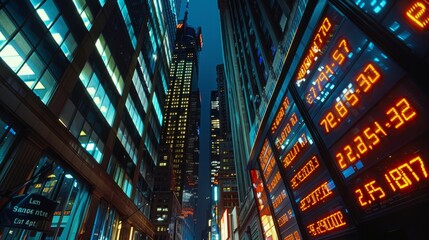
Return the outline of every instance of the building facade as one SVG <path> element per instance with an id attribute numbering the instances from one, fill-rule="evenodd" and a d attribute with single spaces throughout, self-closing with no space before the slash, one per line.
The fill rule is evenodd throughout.
<path id="1" fill-rule="evenodd" d="M 429 196 L 427 192 L 429 185 L 427 172 L 429 161 L 427 147 L 429 143 L 427 122 L 429 118 L 427 89 L 423 75 L 429 64 L 429 19 L 428 2 L 422 1 L 281 1 L 219 1 L 227 78 L 233 84 L 229 93 L 233 139 L 235 143 L 242 138 L 249 139 L 241 144 L 248 152 L 243 153 L 243 168 L 237 170 L 239 180 L 241 239 L 249 239 L 260 233 L 260 238 L 279 239 L 424 239 L 428 225 L 418 219 L 428 214 Z M 261 101 L 258 108 L 253 96 L 252 81 L 266 77 L 267 81 L 260 86 L 267 102 Z M 249 204 L 248 198 L 252 200 L 258 210 L 256 216 L 249 216 L 243 212 Z M 249 226 L 256 219 L 261 232 L 255 233 Z M 245 186 L 240 183 L 249 175 L 251 180 Z M 240 188 L 249 185 L 251 189 L 249 193 Z M 257 93 L 261 92 L 258 84 L 265 81 L 256 81 Z M 241 151 L 234 144 L 234 154 Z"/>
<path id="2" fill-rule="evenodd" d="M 216 66 L 216 73 L 218 105 L 219 132 L 218 137 L 220 139 L 219 144 L 219 154 L 218 183 L 218 195 L 219 197 L 217 210 L 219 231 L 221 238 L 227 237 L 229 239 L 238 239 L 233 237 L 233 232 L 238 226 L 235 220 L 236 215 L 239 204 L 237 182 L 237 174 L 235 168 L 235 164 L 229 114 L 230 116 L 227 94 L 226 95 L 228 87 L 225 75 L 224 64 L 220 64 Z"/>
<path id="3" fill-rule="evenodd" d="M 155 185 L 169 185 L 177 200 L 178 207 L 172 206 L 164 207 L 171 197 L 167 194 L 159 195 L 155 192 L 160 198 L 154 198 L 154 206 L 157 211 L 153 212 L 152 219 L 163 226 L 157 233 L 156 239 L 194 239 L 195 223 L 195 211 L 197 200 L 199 156 L 199 132 L 201 107 L 200 102 L 200 95 L 198 87 L 198 54 L 201 50 L 202 44 L 201 29 L 189 26 L 187 22 L 187 12 L 185 18 L 176 25 L 176 37 L 169 77 L 170 81 L 165 106 L 164 122 L 162 131 L 163 153 L 156 168 L 163 173 L 155 173 L 167 182 L 156 182 Z M 172 209 L 180 209 L 180 212 L 173 213 Z M 173 175 L 167 175 L 170 168 Z"/>
<path id="4" fill-rule="evenodd" d="M 0 165 L 0 239 L 154 239 L 155 229 L 149 220 L 153 183 L 153 170 L 157 163 L 163 116 L 163 105 L 168 87 L 170 54 L 167 24 L 164 20 L 159 2 L 149 1 L 78 0 L 68 1 L 46 0 L 5 0 L 0 5 Z"/>

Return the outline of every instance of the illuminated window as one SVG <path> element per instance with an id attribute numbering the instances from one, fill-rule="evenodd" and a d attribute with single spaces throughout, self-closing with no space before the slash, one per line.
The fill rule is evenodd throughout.
<path id="1" fill-rule="evenodd" d="M 86 3 L 86 0 L 73 0 L 73 2 L 84 24 L 88 31 L 92 26 L 93 17 L 91 12 L 89 8 Z"/>
<path id="2" fill-rule="evenodd" d="M 143 122 L 140 115 L 137 110 L 132 100 L 130 94 L 127 98 L 126 103 L 127 104 L 125 104 L 129 114 L 140 136 L 142 136 L 144 127 Z"/>
<path id="3" fill-rule="evenodd" d="M 101 162 L 103 154 L 104 147 L 104 143 L 98 136 L 91 125 L 85 120 L 82 114 L 78 111 L 73 103 L 68 99 L 59 116 L 59 120 L 71 133 L 80 143 L 83 148 L 99 163 Z"/>
<path id="4" fill-rule="evenodd" d="M 131 42 L 134 48 L 136 48 L 137 41 L 131 21 L 126 4 L 125 4 L 124 0 L 119 0 L 118 2 L 119 8 L 121 12 L 122 16 L 128 31 L 129 36 L 131 40 Z"/>
<path id="5" fill-rule="evenodd" d="M 92 68 L 88 62 L 86 64 L 79 77 L 82 83 L 93 100 L 95 104 L 99 109 L 103 116 L 111 127 L 114 119 L 115 111 L 114 106 L 112 105 L 110 100 L 99 80 L 97 74 L 93 72 Z"/>
<path id="6" fill-rule="evenodd" d="M 110 49 L 109 48 L 106 43 L 104 38 L 102 34 L 97 40 L 95 45 L 96 45 L 97 50 L 99 53 L 108 72 L 111 77 L 112 81 L 116 88 L 119 94 L 122 94 L 124 86 L 124 82 L 122 77 L 119 72 L 119 70 L 116 65 L 115 61 L 111 55 Z"/>

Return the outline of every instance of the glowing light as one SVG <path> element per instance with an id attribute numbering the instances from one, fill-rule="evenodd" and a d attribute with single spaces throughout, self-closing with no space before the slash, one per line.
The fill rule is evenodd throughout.
<path id="1" fill-rule="evenodd" d="M 312 236 L 317 236 L 334 230 L 347 225 L 347 223 L 341 211 L 338 211 L 321 219 L 314 223 L 308 224 L 307 229 L 308 233 Z"/>
<path id="2" fill-rule="evenodd" d="M 319 55 L 323 54 L 322 53 L 321 49 L 323 49 L 325 45 L 332 36 L 333 34 L 331 33 L 332 29 L 332 24 L 329 18 L 325 17 L 317 31 L 317 33 L 314 37 L 308 50 L 307 53 L 303 59 L 298 71 L 296 78 L 297 84 L 306 76 L 310 69 L 314 64 L 317 60 Z"/>
<path id="3" fill-rule="evenodd" d="M 429 13 L 428 9 L 429 5 L 427 2 L 423 1 L 416 1 L 409 6 L 406 11 L 405 10 L 406 15 L 413 25 L 421 29 L 421 30 L 426 29 L 429 25 Z"/>
<path id="4" fill-rule="evenodd" d="M 290 182 L 292 189 L 294 189 L 297 187 L 315 171 L 320 165 L 318 161 L 316 156 L 312 156 L 312 158 L 308 160 L 306 164 L 300 169 L 297 172 L 291 179 Z"/>

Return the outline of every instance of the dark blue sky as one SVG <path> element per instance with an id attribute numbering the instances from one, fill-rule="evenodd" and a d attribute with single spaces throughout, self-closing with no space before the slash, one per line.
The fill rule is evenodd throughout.
<path id="1" fill-rule="evenodd" d="M 207 226 L 206 211 L 209 201 L 210 189 L 209 148 L 210 124 L 210 92 L 217 89 L 216 78 L 216 65 L 223 63 L 222 55 L 220 23 L 219 11 L 217 5 L 217 0 L 190 0 L 188 11 L 188 22 L 190 26 L 202 28 L 203 42 L 203 48 L 199 56 L 199 86 L 201 94 L 201 120 L 200 143 L 199 198 L 198 207 L 196 212 L 198 220 L 197 225 L 196 240 L 200 239 L 202 229 Z M 186 0 L 183 0 L 182 13 L 178 18 L 183 20 L 186 3 Z"/>

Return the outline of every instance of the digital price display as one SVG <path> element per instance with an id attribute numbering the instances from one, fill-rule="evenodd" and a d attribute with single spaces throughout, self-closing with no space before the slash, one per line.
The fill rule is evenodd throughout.
<path id="1" fill-rule="evenodd" d="M 369 108 L 367 107 L 373 105 L 382 98 L 383 95 L 397 82 L 406 74 L 397 64 L 392 61 L 378 48 L 373 43 L 369 43 L 351 69 L 331 95 L 323 105 L 323 109 L 315 115 L 314 120 L 315 124 L 325 143 L 328 147 L 350 128 Z"/>
<path id="2" fill-rule="evenodd" d="M 279 239 L 275 226 L 272 214 L 270 208 L 268 204 L 267 197 L 265 193 L 263 184 L 262 179 L 258 170 L 250 170 L 250 173 L 256 204 L 259 211 L 259 215 L 260 221 L 263 229 L 264 239 Z"/>
<path id="3" fill-rule="evenodd" d="M 313 138 L 309 132 L 308 128 L 304 125 L 301 129 L 296 135 L 295 138 L 293 138 L 285 149 L 280 156 L 280 159 L 282 163 L 284 169 L 287 170 L 294 167 L 294 166 L 298 161 L 314 144 Z"/>
<path id="4" fill-rule="evenodd" d="M 302 98 L 310 115 L 313 115 L 316 110 L 320 108 L 322 103 L 330 96 L 338 84 L 342 77 L 360 54 L 363 48 L 367 45 L 368 41 L 357 27 L 348 20 L 344 20 L 335 37 L 330 44 L 329 49 L 326 53 L 322 55 L 323 58 L 317 68 L 312 72 L 314 72 L 313 76 L 309 78 L 309 85 L 305 88 L 303 88 Z"/>
<path id="5" fill-rule="evenodd" d="M 262 174 L 264 180 L 270 197 L 273 209 L 273 214 L 278 226 L 281 237 L 284 239 L 286 233 L 286 229 L 294 228 L 298 229 L 296 220 L 294 212 L 291 206 L 290 198 L 288 196 L 286 192 L 286 188 L 281 176 L 273 151 L 268 139 L 265 140 L 258 158 L 260 166 L 263 169 Z"/>
<path id="6" fill-rule="evenodd" d="M 306 50 L 298 67 L 295 76 L 295 83 L 298 88 L 300 88 L 308 84 L 307 79 L 310 73 L 312 73 L 315 68 L 316 64 L 324 53 L 334 34 L 344 18 L 344 16 L 338 12 L 331 8 L 327 8 L 326 13 L 319 22 Z"/>
<path id="7" fill-rule="evenodd" d="M 429 53 L 429 45 L 427 44 L 429 41 L 429 0 L 389 1 L 359 0 L 355 0 L 354 3 L 394 35 L 398 39 L 411 49 L 414 54 L 423 57 Z"/>
<path id="8" fill-rule="evenodd" d="M 427 109 L 429 102 L 427 98 L 412 82 L 405 79 L 396 86 L 380 101 L 351 129 L 329 150 L 338 169 L 346 179 L 358 172 L 362 172 L 370 166 L 378 162 L 390 154 L 395 150 L 418 136 L 429 128 L 429 113 Z"/>
<path id="9" fill-rule="evenodd" d="M 285 121 L 287 114 L 290 109 L 291 105 L 294 103 L 292 98 L 290 94 L 290 92 L 288 92 L 284 97 L 278 109 L 274 119 L 273 119 L 270 130 L 270 135 L 274 135 L 277 131 L 280 125 Z"/>
<path id="10" fill-rule="evenodd" d="M 281 153 L 290 143 L 292 138 L 293 138 L 304 123 L 303 119 L 296 105 L 294 104 L 291 108 L 291 109 L 283 122 L 279 127 L 278 130 L 273 136 L 275 144 L 276 152 Z"/>
<path id="11" fill-rule="evenodd" d="M 408 201 L 414 197 L 422 197 L 428 194 L 427 190 L 429 186 L 429 142 L 427 139 L 427 132 L 424 136 L 408 144 L 395 153 L 384 159 L 378 164 L 364 173 L 358 178 L 352 181 L 349 186 L 350 193 L 364 216 L 390 208 Z"/>
<path id="12" fill-rule="evenodd" d="M 308 234 L 312 239 L 318 239 L 325 238 L 334 234 L 338 233 L 339 231 L 343 231 L 347 230 L 350 226 L 349 220 L 346 211 L 343 207 L 337 207 L 332 209 L 331 209 L 313 217 L 310 221 L 305 222 L 305 226 Z"/>

